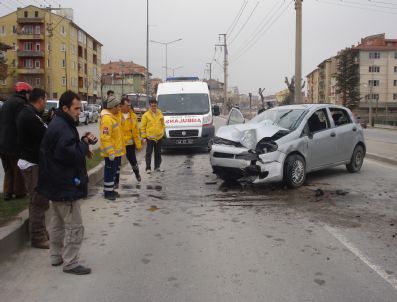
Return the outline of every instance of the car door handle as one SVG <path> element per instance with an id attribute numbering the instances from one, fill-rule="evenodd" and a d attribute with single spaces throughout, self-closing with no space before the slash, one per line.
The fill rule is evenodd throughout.
<path id="1" fill-rule="evenodd" d="M 335 137 L 336 136 L 335 132 L 333 132 L 329 135 L 332 137 Z"/>
<path id="2" fill-rule="evenodd" d="M 357 128 L 355 127 L 354 126 L 352 130 L 354 131 L 357 131 Z"/>

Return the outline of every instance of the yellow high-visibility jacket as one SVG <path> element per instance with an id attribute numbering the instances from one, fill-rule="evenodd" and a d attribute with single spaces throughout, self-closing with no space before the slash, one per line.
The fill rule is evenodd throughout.
<path id="1" fill-rule="evenodd" d="M 108 157 L 112 155 L 116 157 L 125 155 L 125 148 L 121 126 L 121 119 L 120 114 L 113 115 L 109 110 L 105 109 L 101 111 L 100 130 L 100 153 L 101 157 Z"/>
<path id="2" fill-rule="evenodd" d="M 164 117 L 160 109 L 157 109 L 155 117 L 153 117 L 152 112 L 150 109 L 145 113 L 144 113 L 141 119 L 141 124 L 140 129 L 141 133 L 141 137 L 145 139 L 153 140 L 157 141 L 161 139 L 164 135 L 165 128 Z"/>
<path id="3" fill-rule="evenodd" d="M 125 145 L 135 145 L 136 150 L 140 150 L 142 147 L 140 136 L 139 134 L 138 121 L 136 114 L 131 110 L 130 109 L 128 118 L 126 120 L 123 113 L 121 113 L 121 126 Z"/>

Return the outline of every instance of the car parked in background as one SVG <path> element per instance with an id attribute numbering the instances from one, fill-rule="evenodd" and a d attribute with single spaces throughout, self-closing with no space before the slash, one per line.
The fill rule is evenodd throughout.
<path id="1" fill-rule="evenodd" d="M 149 106 L 148 103 L 148 98 L 146 94 L 132 93 L 130 93 L 126 95 L 130 102 L 131 107 L 134 111 L 137 116 L 138 120 L 139 121 L 140 121 L 143 114 L 147 111 Z"/>
<path id="2" fill-rule="evenodd" d="M 291 188 L 299 187 L 304 183 L 307 173 L 326 168 L 345 164 L 348 172 L 356 172 L 360 171 L 366 151 L 366 147 L 362 127 L 354 118 L 350 110 L 344 107 L 326 104 L 305 104 L 284 106 L 269 109 L 247 122 L 237 108 L 233 108 L 226 125 L 219 128 L 213 141 L 210 160 L 214 173 L 226 181 L 241 181 L 253 183 L 283 182 Z"/>
<path id="3" fill-rule="evenodd" d="M 87 105 L 88 117 L 90 123 L 98 122 L 99 118 L 99 112 L 96 106 L 92 104 Z"/>

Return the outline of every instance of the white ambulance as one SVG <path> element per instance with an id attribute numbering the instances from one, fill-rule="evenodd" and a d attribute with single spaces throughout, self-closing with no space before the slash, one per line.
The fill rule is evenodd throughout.
<path id="1" fill-rule="evenodd" d="M 212 107 L 209 91 L 207 83 L 201 81 L 195 77 L 180 77 L 178 78 L 168 78 L 166 82 L 158 84 L 157 95 L 158 106 L 163 114 L 166 127 L 165 133 L 165 137 L 162 144 L 163 149 L 191 148 L 202 147 L 210 150 L 209 142 L 214 136 L 215 130 L 213 122 L 213 115 L 219 115 L 219 106 Z"/>

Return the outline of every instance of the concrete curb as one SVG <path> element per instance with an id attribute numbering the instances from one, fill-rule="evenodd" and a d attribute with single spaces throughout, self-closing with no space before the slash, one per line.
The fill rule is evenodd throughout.
<path id="1" fill-rule="evenodd" d="M 21 248 L 25 246 L 29 239 L 29 226 L 28 219 L 29 215 L 28 208 L 19 214 L 16 219 L 7 225 L 0 228 L 0 262 L 4 261 L 11 255 L 17 252 Z M 103 161 L 92 169 L 88 171 L 89 181 L 90 185 L 96 184 L 103 179 L 104 171 L 104 163 Z M 125 160 L 121 162 L 124 164 Z"/>
<path id="2" fill-rule="evenodd" d="M 367 152 L 366 155 L 367 158 L 371 159 L 385 163 L 391 164 L 393 165 L 397 165 L 397 160 L 389 158 L 387 158 L 383 156 L 376 154 Z"/>

